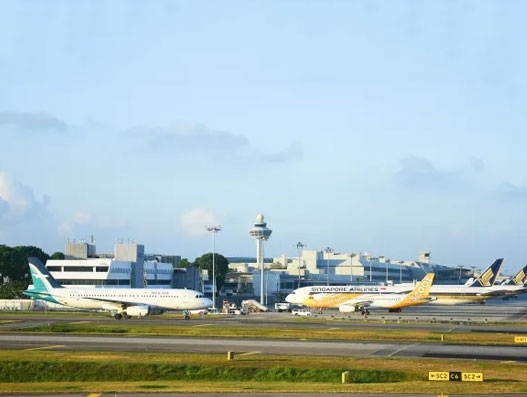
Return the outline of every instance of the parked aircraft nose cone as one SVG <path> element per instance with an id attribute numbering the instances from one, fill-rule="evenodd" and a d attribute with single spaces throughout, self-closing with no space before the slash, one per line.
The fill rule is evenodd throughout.
<path id="1" fill-rule="evenodd" d="M 203 308 L 209 308 L 213 307 L 213 303 L 211 299 L 207 298 L 205 298 L 203 299 L 205 307 Z"/>
<path id="2" fill-rule="evenodd" d="M 296 304 L 294 303 L 299 303 L 301 302 L 297 302 L 296 295 L 294 294 L 289 294 L 285 297 L 285 301 L 289 303 Z"/>

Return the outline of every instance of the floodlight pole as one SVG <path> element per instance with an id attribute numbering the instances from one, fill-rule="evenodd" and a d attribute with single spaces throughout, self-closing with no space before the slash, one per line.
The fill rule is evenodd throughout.
<path id="1" fill-rule="evenodd" d="M 215 234 L 221 230 L 221 225 L 216 225 L 218 226 L 205 226 L 205 227 L 207 231 L 212 233 L 213 235 L 213 245 L 212 266 L 212 295 L 213 307 L 213 311 L 215 311 L 216 307 L 216 290 L 215 269 Z"/>

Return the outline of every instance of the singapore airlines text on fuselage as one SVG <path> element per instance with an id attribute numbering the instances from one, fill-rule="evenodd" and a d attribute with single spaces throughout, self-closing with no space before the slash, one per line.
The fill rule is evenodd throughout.
<path id="1" fill-rule="evenodd" d="M 315 287 L 311 287 L 310 292 L 311 294 L 318 293 L 335 293 L 358 292 L 387 292 L 387 288 L 383 286 L 319 286 Z"/>

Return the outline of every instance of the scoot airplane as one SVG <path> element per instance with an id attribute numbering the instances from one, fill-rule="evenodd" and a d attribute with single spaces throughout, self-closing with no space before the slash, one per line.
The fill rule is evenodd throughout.
<path id="1" fill-rule="evenodd" d="M 135 316 L 141 317 L 151 314 L 161 314 L 167 310 L 181 310 L 185 311 L 199 309 L 204 309 L 212 307 L 212 301 L 204 296 L 201 292 L 187 289 L 157 289 L 123 288 L 67 288 L 58 283 L 38 258 L 33 257 L 29 259 L 29 266 L 34 286 L 22 292 L 29 297 L 80 309 L 88 309 L 105 310 L 111 312 L 115 319 L 128 318 Z"/>
<path id="2" fill-rule="evenodd" d="M 360 311 L 364 314 L 369 314 L 369 309 L 388 309 L 389 312 L 399 312 L 404 308 L 424 304 L 429 302 L 434 299 L 429 297 L 430 290 L 432 286 L 435 273 L 429 273 L 424 276 L 422 280 L 416 284 L 413 290 L 407 294 L 394 293 L 380 294 L 367 294 L 354 298 L 339 306 L 339 312 L 351 312 Z"/>
<path id="3" fill-rule="evenodd" d="M 290 303 L 318 309 L 337 308 L 351 300 L 365 294 L 409 293 L 415 286 L 406 284 L 404 285 L 385 286 L 373 285 L 333 286 L 311 286 L 298 288 L 288 295 L 285 300 Z M 481 303 L 488 299 L 503 296 L 503 292 L 490 288 L 494 283 L 503 263 L 503 259 L 497 259 L 494 263 L 489 266 L 481 275 L 469 285 L 440 285 L 434 284 L 431 288 L 430 293 L 430 297 L 436 299 L 430 300 L 430 304 L 445 305 L 453 305 L 469 303 Z"/>

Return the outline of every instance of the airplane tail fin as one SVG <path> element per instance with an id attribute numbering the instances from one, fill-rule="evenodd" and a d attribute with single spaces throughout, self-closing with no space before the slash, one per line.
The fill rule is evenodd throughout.
<path id="1" fill-rule="evenodd" d="M 28 258 L 30 271 L 33 283 L 33 288 L 29 288 L 22 292 L 28 296 L 34 298 L 48 301 L 58 303 L 53 297 L 53 289 L 63 288 L 45 267 L 39 259 L 35 257 Z"/>
<path id="2" fill-rule="evenodd" d="M 428 301 L 430 290 L 432 286 L 435 275 L 435 273 L 428 273 L 417 283 L 415 287 L 401 302 L 400 307 L 414 305 L 417 303 L 424 303 Z"/>
<path id="3" fill-rule="evenodd" d="M 524 286 L 527 282 L 527 266 L 525 266 L 515 275 L 506 283 L 509 285 L 520 286 Z"/>
<path id="4" fill-rule="evenodd" d="M 504 260 L 503 257 L 495 260 L 493 264 L 492 264 L 484 271 L 478 276 L 470 286 L 471 287 L 489 287 L 494 285 L 495 281 L 499 274 L 502 265 Z"/>

